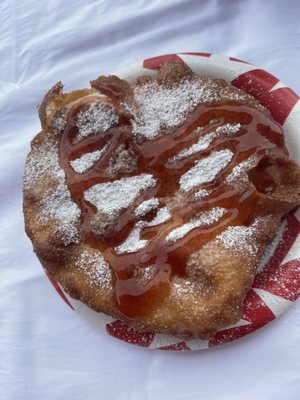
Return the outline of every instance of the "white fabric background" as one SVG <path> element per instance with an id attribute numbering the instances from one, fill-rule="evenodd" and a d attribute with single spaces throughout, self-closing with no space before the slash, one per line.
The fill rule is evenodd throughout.
<path id="1" fill-rule="evenodd" d="M 183 51 L 199 51 L 221 53 L 247 60 L 270 71 L 299 93 L 300 45 L 300 2 L 296 0 L 258 1 L 208 1 L 184 0 L 180 1 L 76 0 L 0 0 L 0 216 L 0 400 L 112 399 L 205 400 L 234 399 L 295 400 L 300 397 L 300 301 L 277 320 L 258 332 L 232 344 L 206 351 L 179 353 L 154 351 L 128 345 L 92 329 L 63 303 L 46 278 L 23 231 L 21 182 L 24 162 L 32 137 L 39 131 L 40 125 L 35 108 L 48 88 L 61 79 L 69 90 L 87 86 L 89 81 L 102 73 L 112 73 L 138 60 L 160 54 Z"/>

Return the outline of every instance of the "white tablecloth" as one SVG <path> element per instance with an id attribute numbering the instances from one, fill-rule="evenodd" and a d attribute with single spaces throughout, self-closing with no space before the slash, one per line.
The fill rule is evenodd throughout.
<path id="1" fill-rule="evenodd" d="M 128 345 L 91 328 L 63 303 L 46 278 L 34 254 L 23 229 L 21 184 L 23 167 L 31 138 L 39 131 L 40 125 L 35 108 L 48 88 L 61 79 L 69 90 L 87 86 L 89 81 L 103 73 L 111 73 L 141 59 L 161 54 L 183 51 L 197 51 L 221 53 L 247 60 L 267 69 L 300 94 L 300 2 L 295 0 L 259 1 L 210 1 L 184 0 L 180 1 L 76 0 L 0 0 L 0 185 L 1 195 L 0 256 L 0 400 L 110 399 L 153 400 L 231 399 L 296 400 L 300 395 L 300 302 L 296 303 L 282 316 L 260 331 L 232 344 L 204 351 L 179 353 L 149 350 Z"/>

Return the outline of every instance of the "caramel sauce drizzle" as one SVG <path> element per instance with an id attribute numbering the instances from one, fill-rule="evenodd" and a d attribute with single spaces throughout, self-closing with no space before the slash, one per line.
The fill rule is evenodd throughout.
<path id="1" fill-rule="evenodd" d="M 185 270 L 188 258 L 191 254 L 231 225 L 248 225 L 252 222 L 257 199 L 257 191 L 252 189 L 240 194 L 231 185 L 224 183 L 224 179 L 235 165 L 255 154 L 261 158 L 269 151 L 286 154 L 282 130 L 278 124 L 258 110 L 235 101 L 224 102 L 220 104 L 201 104 L 190 114 L 185 123 L 171 132 L 158 137 L 152 141 L 137 141 L 131 133 L 130 121 L 122 116 L 119 125 L 101 134 L 88 137 L 77 143 L 75 139 L 78 131 L 76 124 L 76 116 L 85 104 L 95 102 L 97 98 L 89 97 L 72 108 L 69 114 L 68 121 L 60 142 L 60 162 L 66 174 L 66 181 L 72 198 L 81 209 L 83 240 L 90 245 L 100 250 L 111 267 L 114 275 L 114 293 L 117 306 L 120 312 L 128 318 L 136 318 L 146 316 L 159 306 L 169 291 L 170 281 L 173 275 L 185 276 Z M 184 194 L 186 204 L 172 209 L 172 219 L 160 225 L 144 228 L 141 233 L 141 239 L 148 239 L 149 243 L 146 247 L 134 253 L 117 254 L 114 248 L 124 241 L 138 219 L 134 214 L 135 209 L 141 202 L 157 196 L 161 207 L 166 206 L 166 199 L 179 191 L 179 178 L 193 166 L 198 159 L 203 158 L 215 151 L 228 148 L 235 154 L 227 167 L 219 173 L 213 182 L 201 185 L 201 188 L 210 189 L 210 195 L 203 200 L 195 198 L 196 188 Z M 158 180 L 157 187 L 147 189 L 130 207 L 121 214 L 114 227 L 114 234 L 107 239 L 99 238 L 91 229 L 91 222 L 97 211 L 95 207 L 84 199 L 84 192 L 96 184 L 141 174 L 150 173 Z M 196 128 L 203 127 L 202 137 L 225 123 L 241 123 L 241 130 L 232 136 L 218 138 L 212 141 L 208 149 L 199 152 L 188 157 L 170 162 L 172 157 L 197 142 L 200 136 L 195 133 Z M 174 243 L 166 243 L 165 238 L 169 232 L 185 223 L 200 213 L 217 206 L 228 209 L 221 219 L 210 225 L 196 228 Z M 129 174 L 119 173 L 112 177 L 105 169 L 113 153 L 121 142 L 138 156 L 136 169 Z M 108 143 L 107 151 L 95 165 L 84 173 L 77 173 L 70 167 L 70 162 L 86 153 L 101 148 Z M 276 189 L 275 182 L 263 170 L 254 178 L 261 193 L 272 194 Z M 155 276 L 146 283 L 141 283 L 135 276 L 135 268 L 155 265 Z M 142 219 L 149 220 L 157 213 L 152 211 Z"/>

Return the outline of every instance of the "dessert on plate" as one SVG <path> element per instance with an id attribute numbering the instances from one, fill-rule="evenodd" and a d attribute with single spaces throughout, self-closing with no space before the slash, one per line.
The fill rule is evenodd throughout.
<path id="1" fill-rule="evenodd" d="M 111 315 L 138 329 L 155 331 L 187 337 L 209 338 L 218 330 L 237 322 L 241 318 L 243 300 L 251 286 L 264 250 L 273 240 L 283 217 L 299 204 L 300 170 L 297 164 L 289 158 L 281 126 L 273 120 L 268 110 L 251 96 L 221 80 L 197 76 L 185 65 L 169 61 L 162 66 L 156 77 L 140 76 L 132 83 L 113 76 L 102 76 L 91 82 L 90 88 L 64 94 L 62 84 L 58 83 L 48 92 L 39 108 L 42 131 L 33 139 L 24 174 L 24 211 L 26 231 L 43 266 L 53 279 L 72 297 L 88 305 L 93 310 Z"/>

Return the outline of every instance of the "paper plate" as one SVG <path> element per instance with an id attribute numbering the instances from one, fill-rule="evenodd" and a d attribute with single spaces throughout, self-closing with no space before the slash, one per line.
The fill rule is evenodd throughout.
<path id="1" fill-rule="evenodd" d="M 62 289 L 53 279 L 49 278 L 57 291 L 70 307 L 80 314 L 83 318 L 108 334 L 125 342 L 153 349 L 172 350 L 197 350 L 215 346 L 233 341 L 251 333 L 264 326 L 277 317 L 295 302 L 300 293 L 300 211 L 296 210 L 294 214 L 290 214 L 283 222 L 273 243 L 267 248 L 264 256 L 260 263 L 254 282 L 244 301 L 242 318 L 235 325 L 219 331 L 209 340 L 183 340 L 177 337 L 157 333 L 136 331 L 122 322 L 104 314 L 95 312 L 82 303 L 71 298 Z M 121 77 L 132 81 L 137 75 L 148 74 L 155 75 L 163 63 L 170 60 L 175 60 L 186 64 L 197 74 L 214 78 L 223 78 L 230 84 L 241 89 L 255 97 L 260 103 L 269 109 L 274 119 L 283 126 L 286 144 L 292 158 L 300 163 L 300 104 L 299 97 L 289 88 L 278 79 L 269 73 L 250 64 L 232 57 L 206 53 L 181 53 L 160 56 L 145 60 L 118 73 Z"/>

